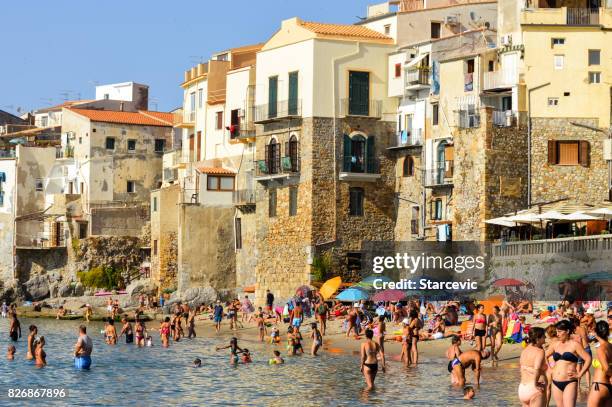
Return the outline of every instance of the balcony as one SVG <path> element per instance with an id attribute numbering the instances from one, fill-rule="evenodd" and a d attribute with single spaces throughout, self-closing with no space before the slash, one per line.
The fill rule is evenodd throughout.
<path id="1" fill-rule="evenodd" d="M 295 100 L 289 100 L 279 101 L 275 104 L 264 104 L 255 106 L 254 123 L 261 124 L 270 123 L 279 120 L 301 118 L 302 114 L 302 102 L 300 98 Z"/>
<path id="2" fill-rule="evenodd" d="M 256 205 L 256 195 L 254 189 L 250 188 L 251 189 L 245 189 L 237 190 L 233 191 L 233 195 L 232 199 L 234 206 L 242 210 L 252 210 Z"/>
<path id="3" fill-rule="evenodd" d="M 339 175 L 339 179 L 342 181 L 358 181 L 373 182 L 377 180 L 381 177 L 379 163 L 377 159 L 354 155 L 352 156 L 343 156 L 342 169 Z"/>
<path id="4" fill-rule="evenodd" d="M 184 128 L 191 128 L 195 126 L 195 120 L 196 112 L 194 111 L 190 112 L 184 111 L 186 112 L 177 112 L 173 113 L 173 123 L 175 127 Z"/>
<path id="5" fill-rule="evenodd" d="M 426 89 L 430 87 L 430 68 L 417 68 L 415 69 L 410 69 L 406 71 L 406 91 L 416 91 Z"/>
<path id="6" fill-rule="evenodd" d="M 282 178 L 290 178 L 288 177 L 299 175 L 300 169 L 300 157 L 293 157 L 285 156 L 283 157 L 277 156 L 277 157 L 259 160 L 255 161 L 256 167 L 256 176 L 257 181 L 265 181 Z"/>
<path id="7" fill-rule="evenodd" d="M 478 110 L 472 109 L 467 109 L 465 110 L 459 110 L 457 113 L 457 126 L 462 129 L 473 128 L 480 128 L 480 114 Z"/>
<path id="8" fill-rule="evenodd" d="M 517 84 L 517 76 L 515 71 L 503 70 L 504 69 L 495 71 L 485 72 L 483 78 L 483 90 L 488 91 L 503 90 L 507 90 L 511 88 Z"/>
<path id="9" fill-rule="evenodd" d="M 63 148 L 57 148 L 56 151 L 56 159 L 65 159 L 74 158 L 74 147 L 70 146 L 67 146 Z"/>
<path id="10" fill-rule="evenodd" d="M 433 187 L 448 186 L 452 186 L 453 184 L 454 162 L 451 160 L 447 160 L 436 164 L 434 168 L 428 169 L 425 172 L 425 187 Z"/>
<path id="11" fill-rule="evenodd" d="M 249 141 L 254 140 L 256 136 L 256 132 L 255 129 L 242 128 L 239 124 L 235 124 L 228 127 L 227 128 L 229 131 L 230 140 Z"/>
<path id="12" fill-rule="evenodd" d="M 349 98 L 340 99 L 340 117 L 356 117 L 380 119 L 382 110 L 382 100 L 368 100 L 361 102 L 357 102 Z"/>
<path id="13" fill-rule="evenodd" d="M 607 25 L 606 21 L 609 21 L 610 15 L 606 15 L 610 11 L 603 8 L 570 8 L 562 7 L 560 8 L 543 8 L 526 10 L 522 12 L 521 20 L 521 24 L 526 25 L 565 25 L 582 26 L 601 25 L 599 24 Z"/>
<path id="14" fill-rule="evenodd" d="M 414 128 L 410 130 L 402 130 L 396 134 L 396 142 L 394 146 L 388 147 L 388 150 L 395 150 L 409 148 L 414 147 L 418 148 L 422 147 L 423 137 L 423 129 L 418 128 Z"/>
<path id="15" fill-rule="evenodd" d="M 512 127 L 515 122 L 515 116 L 513 110 L 494 110 L 492 113 L 492 121 L 494 126 L 499 127 Z"/>

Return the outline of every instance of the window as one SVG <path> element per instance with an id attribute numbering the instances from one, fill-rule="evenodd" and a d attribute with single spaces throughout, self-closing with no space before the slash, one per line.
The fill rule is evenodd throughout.
<path id="1" fill-rule="evenodd" d="M 554 97 L 549 97 L 548 100 L 548 106 L 558 106 L 559 100 L 558 98 Z"/>
<path id="2" fill-rule="evenodd" d="M 590 163 L 590 144 L 588 141 L 564 140 L 548 140 L 548 164 L 553 165 L 580 165 L 586 167 L 588 167 Z"/>
<path id="3" fill-rule="evenodd" d="M 437 104 L 432 104 L 432 125 L 434 125 L 434 126 L 439 124 L 439 104 L 435 103 Z"/>
<path id="4" fill-rule="evenodd" d="M 375 173 L 377 170 L 377 164 L 375 152 L 375 136 L 370 134 L 367 138 L 360 134 L 357 134 L 351 137 L 351 136 L 345 134 L 344 136 L 343 157 L 343 171 L 355 173 Z"/>
<path id="5" fill-rule="evenodd" d="M 419 207 L 415 206 L 412 207 L 411 228 L 411 233 L 414 234 L 419 234 L 420 211 Z"/>
<path id="6" fill-rule="evenodd" d="M 241 249 L 242 247 L 241 225 L 241 218 L 236 218 L 235 221 L 235 248 L 237 249 Z"/>
<path id="7" fill-rule="evenodd" d="M 48 123 L 48 118 L 47 116 L 43 116 L 42 118 L 41 116 L 41 122 L 40 126 L 43 127 L 47 127 Z"/>
<path id="8" fill-rule="evenodd" d="M 494 61 L 490 60 L 489 62 L 488 60 L 488 70 L 489 72 L 493 72 L 494 70 Z"/>
<path id="9" fill-rule="evenodd" d="M 389 24 L 385 25 L 384 26 L 384 34 L 386 35 L 390 35 L 391 29 L 391 25 Z"/>
<path id="10" fill-rule="evenodd" d="M 349 215 L 354 216 L 364 216 L 364 189 L 356 187 L 350 187 L 349 190 Z"/>
<path id="11" fill-rule="evenodd" d="M 4 205 L 4 191 L 0 191 L 0 207 L 3 207 Z"/>
<path id="12" fill-rule="evenodd" d="M 601 73 L 599 72 L 589 72 L 589 83 L 594 84 L 602 83 L 601 82 Z"/>
<path id="13" fill-rule="evenodd" d="M 397 78 L 401 77 L 401 63 L 396 63 L 394 67 L 394 72 L 395 78 Z"/>
<path id="14" fill-rule="evenodd" d="M 106 139 L 105 146 L 107 150 L 114 150 L 115 148 L 115 139 L 111 137 L 107 137 Z"/>
<path id="15" fill-rule="evenodd" d="M 362 270 L 362 253 L 358 252 L 350 252 L 346 254 L 347 267 L 348 271 L 356 275 L 360 275 Z"/>
<path id="16" fill-rule="evenodd" d="M 221 176 L 207 175 L 207 190 L 212 191 L 234 191 L 234 177 L 230 176 Z"/>
<path id="17" fill-rule="evenodd" d="M 36 178 L 35 181 L 35 190 L 38 191 L 43 191 L 43 179 L 41 178 Z"/>
<path id="18" fill-rule="evenodd" d="M 273 76 L 268 78 L 268 118 L 273 118 L 277 117 L 277 112 L 278 90 L 278 76 Z"/>
<path id="19" fill-rule="evenodd" d="M 105 94 L 104 95 L 104 99 L 107 100 L 109 99 L 109 94 L 107 93 Z"/>
<path id="20" fill-rule="evenodd" d="M 440 38 L 441 30 L 441 23 L 439 22 L 431 22 L 431 38 L 435 39 L 436 38 Z"/>
<path id="21" fill-rule="evenodd" d="M 82 137 L 79 137 L 78 141 L 79 139 L 79 144 L 82 144 Z"/>
<path id="22" fill-rule="evenodd" d="M 267 174 L 276 174 L 280 172 L 280 145 L 275 138 L 270 139 L 270 143 L 265 146 L 265 168 Z"/>
<path id="23" fill-rule="evenodd" d="M 442 199 L 439 198 L 432 201 L 431 202 L 430 215 L 430 219 L 433 220 L 442 220 L 443 218 L 443 212 Z"/>
<path id="24" fill-rule="evenodd" d="M 551 43 L 552 41 L 552 46 L 559 45 L 564 45 L 565 43 L 565 38 L 552 38 Z"/>
<path id="25" fill-rule="evenodd" d="M 86 222 L 78 222 L 78 226 L 79 238 L 82 239 L 86 238 L 87 236 L 88 227 L 88 223 Z"/>
<path id="26" fill-rule="evenodd" d="M 348 113 L 349 115 L 364 116 L 369 116 L 369 72 L 355 71 L 349 71 L 349 90 Z"/>
<path id="27" fill-rule="evenodd" d="M 588 64 L 589 66 L 596 65 L 600 65 L 600 50 L 588 50 Z"/>
<path id="28" fill-rule="evenodd" d="M 564 55 L 554 55 L 554 69 L 557 70 L 562 70 L 564 66 Z"/>
<path id="29" fill-rule="evenodd" d="M 201 108 L 203 107 L 203 89 L 198 89 L 198 107 Z"/>
<path id="30" fill-rule="evenodd" d="M 190 111 L 193 112 L 196 110 L 196 94 L 195 92 L 191 92 L 190 95 Z"/>
<path id="31" fill-rule="evenodd" d="M 156 256 L 157 256 L 158 252 L 158 240 L 153 240 L 153 255 Z"/>
<path id="32" fill-rule="evenodd" d="M 81 182 L 80 185 L 79 193 L 82 194 L 86 193 L 85 192 L 85 186 L 84 182 Z"/>
<path id="33" fill-rule="evenodd" d="M 230 125 L 229 129 L 230 133 L 230 138 L 234 139 L 235 138 L 239 137 L 240 133 L 240 109 L 233 109 L 230 113 Z"/>
<path id="34" fill-rule="evenodd" d="M 289 189 L 289 216 L 295 216 L 297 213 L 298 191 L 298 187 L 292 187 L 290 188 Z"/>
<path id="35" fill-rule="evenodd" d="M 403 165 L 403 176 L 406 177 L 410 177 L 414 175 L 414 160 L 412 156 L 407 156 L 404 158 Z"/>
<path id="36" fill-rule="evenodd" d="M 159 152 L 164 152 L 165 146 L 165 140 L 163 139 L 155 139 L 155 144 L 154 146 L 155 152 L 161 153 Z"/>
<path id="37" fill-rule="evenodd" d="M 268 214 L 270 218 L 275 217 L 276 217 L 277 201 L 277 193 L 276 189 L 273 189 L 269 190 L 269 201 Z"/>
<path id="38" fill-rule="evenodd" d="M 222 111 L 218 111 L 215 115 L 216 119 L 215 120 L 215 129 L 218 130 L 223 129 L 223 113 Z"/>
<path id="39" fill-rule="evenodd" d="M 153 212 L 157 212 L 157 197 L 153 197 L 153 201 L 152 208 Z"/>
<path id="40" fill-rule="evenodd" d="M 475 66 L 475 62 L 474 59 L 470 59 L 466 61 L 466 71 L 468 74 L 473 73 L 474 73 Z"/>
<path id="41" fill-rule="evenodd" d="M 290 161 L 290 168 L 291 172 L 299 172 L 299 143 L 297 137 L 293 134 L 287 144 L 286 142 L 285 153 L 289 157 Z M 285 167 L 285 165 L 282 166 Z M 282 168 L 285 169 L 287 168 Z"/>
<path id="42" fill-rule="evenodd" d="M 294 116 L 298 114 L 298 71 L 294 72 L 290 72 L 289 75 L 288 103 L 288 114 Z"/>
<path id="43" fill-rule="evenodd" d="M 127 140 L 127 148 L 129 152 L 134 152 L 136 149 L 136 140 L 134 139 L 131 139 Z"/>
<path id="44" fill-rule="evenodd" d="M 135 181 L 127 181 L 127 193 L 135 193 Z"/>

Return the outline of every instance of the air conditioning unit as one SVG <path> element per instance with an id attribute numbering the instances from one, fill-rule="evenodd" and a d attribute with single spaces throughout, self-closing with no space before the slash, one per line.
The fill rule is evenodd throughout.
<path id="1" fill-rule="evenodd" d="M 608 161 L 612 161 L 612 139 L 604 139 L 603 144 L 603 154 L 604 160 Z"/>
<path id="2" fill-rule="evenodd" d="M 458 20 L 457 16 L 446 16 L 444 20 L 444 24 L 447 25 L 456 25 L 459 23 Z"/>
<path id="3" fill-rule="evenodd" d="M 510 46 L 512 43 L 512 37 L 509 33 L 508 35 L 503 35 L 501 38 L 501 44 L 504 46 Z"/>

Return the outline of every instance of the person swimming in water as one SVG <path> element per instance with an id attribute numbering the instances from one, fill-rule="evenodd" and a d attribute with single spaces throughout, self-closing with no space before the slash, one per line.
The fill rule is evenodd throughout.
<path id="1" fill-rule="evenodd" d="M 168 347 L 169 345 L 169 339 L 171 331 L 170 317 L 166 317 L 164 321 L 161 323 L 159 331 L 160 331 L 160 336 L 163 348 L 164 347 Z"/>
<path id="2" fill-rule="evenodd" d="M 35 343 L 35 349 L 34 353 L 35 359 L 35 363 L 38 368 L 42 368 L 42 367 L 46 366 L 46 354 L 43 348 L 44 348 L 46 342 L 44 336 L 41 336 Z"/>
<path id="3" fill-rule="evenodd" d="M 17 341 L 22 336 L 21 332 L 21 328 L 19 320 L 18 320 L 16 312 L 12 312 L 11 315 L 11 319 L 9 331 L 9 335 L 12 341 Z"/>
<path id="4" fill-rule="evenodd" d="M 202 364 L 201 359 L 197 358 L 193 360 L 193 366 L 194 368 L 198 368 L 202 366 Z"/>
<path id="5" fill-rule="evenodd" d="M 216 349 L 217 351 L 230 348 L 230 364 L 234 365 L 238 363 L 239 357 L 238 358 L 238 353 L 242 353 L 244 351 L 238 345 L 238 340 L 236 337 L 232 337 L 230 341 L 229 345 L 222 347 L 217 347 Z"/>
<path id="6" fill-rule="evenodd" d="M 382 352 L 379 344 L 372 339 L 374 335 L 372 330 L 366 328 L 365 334 L 366 338 L 365 342 L 361 345 L 361 364 L 360 369 L 363 374 L 366 384 L 368 390 L 373 389 L 375 380 L 378 370 L 378 355 L 383 353 Z M 382 363 L 382 370 L 385 371 L 385 362 L 383 358 Z"/>
<path id="7" fill-rule="evenodd" d="M 145 345 L 145 338 L 147 335 L 146 329 L 142 320 L 138 319 L 136 319 L 135 331 L 136 343 L 137 346 L 141 347 Z"/>
<path id="8" fill-rule="evenodd" d="M 27 340 L 27 345 L 26 360 L 30 360 L 34 359 L 34 342 L 36 338 L 37 332 L 38 334 L 37 327 L 34 325 L 30 325 L 29 328 L 29 334 Z"/>
<path id="9" fill-rule="evenodd" d="M 594 333 L 596 342 L 596 358 L 592 363 L 594 370 L 593 379 L 588 398 L 588 407 L 607 407 L 612 405 L 612 344 L 609 343 L 609 333 L 610 329 L 607 321 L 598 321 L 595 325 Z"/>
<path id="10" fill-rule="evenodd" d="M 88 370 L 91 366 L 91 355 L 93 351 L 93 342 L 87 334 L 87 330 L 85 325 L 81 325 L 79 328 L 79 337 L 75 346 L 74 359 L 74 364 L 77 369 L 83 369 Z"/>
<path id="11" fill-rule="evenodd" d="M 473 399 L 475 395 L 475 391 L 473 387 L 474 386 L 465 386 L 463 390 L 463 399 L 465 400 L 469 400 Z"/>
<path id="12" fill-rule="evenodd" d="M 7 360 L 14 360 L 16 349 L 14 345 L 8 345 L 7 354 Z"/>
<path id="13" fill-rule="evenodd" d="M 540 327 L 532 327 L 529 332 L 527 340 L 528 345 L 522 352 L 520 358 L 521 379 L 518 389 L 518 395 L 523 407 L 542 407 L 546 405 L 546 396 L 547 382 L 546 371 L 547 367 L 546 363 L 545 352 L 543 348 L 546 338 L 544 329 Z M 538 381 L 543 377 L 543 382 Z"/>
<path id="14" fill-rule="evenodd" d="M 312 322 L 314 323 L 311 323 L 311 331 L 312 329 L 311 336 L 312 342 L 311 351 L 311 355 L 316 357 L 318 349 L 322 346 L 322 334 L 319 330 L 316 322 Z"/>
<path id="15" fill-rule="evenodd" d="M 280 352 L 277 350 L 275 350 L 273 351 L 274 357 L 268 360 L 270 365 L 279 364 L 284 364 L 284 360 L 281 356 Z"/>
<path id="16" fill-rule="evenodd" d="M 124 317 L 122 320 L 123 326 L 119 336 L 125 335 L 125 339 L 127 345 L 134 342 L 134 336 L 132 326 L 130 322 Z"/>
<path id="17" fill-rule="evenodd" d="M 107 324 L 105 330 L 105 340 L 107 344 L 111 345 L 115 345 L 117 342 L 117 334 L 116 329 L 114 325 L 114 321 L 111 317 L 107 320 Z"/>

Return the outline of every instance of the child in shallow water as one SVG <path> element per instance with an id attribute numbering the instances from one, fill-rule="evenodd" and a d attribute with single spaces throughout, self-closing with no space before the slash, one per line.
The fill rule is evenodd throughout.
<path id="1" fill-rule="evenodd" d="M 151 336 L 147 336 L 146 341 L 145 343 L 146 347 L 152 347 L 153 345 L 152 338 Z"/>
<path id="2" fill-rule="evenodd" d="M 193 366 L 194 368 L 198 368 L 201 367 L 202 364 L 201 359 L 197 358 L 193 361 Z"/>
<path id="3" fill-rule="evenodd" d="M 251 363 L 252 361 L 251 356 L 248 349 L 244 348 L 246 349 L 243 349 L 242 356 L 241 358 L 243 363 Z"/>
<path id="4" fill-rule="evenodd" d="M 14 345 L 9 345 L 8 347 L 7 356 L 7 360 L 14 360 L 15 352 L 16 354 L 16 349 Z"/>
<path id="5" fill-rule="evenodd" d="M 278 364 L 282 364 L 284 363 L 284 359 L 281 356 L 279 351 L 277 350 L 273 351 L 274 357 L 268 360 L 270 365 Z"/>

